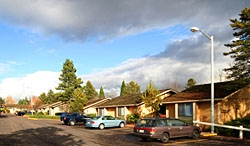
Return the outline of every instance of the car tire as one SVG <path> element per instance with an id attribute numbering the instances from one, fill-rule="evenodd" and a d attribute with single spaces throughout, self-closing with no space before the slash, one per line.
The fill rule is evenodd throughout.
<path id="1" fill-rule="evenodd" d="M 193 130 L 191 138 L 192 137 L 194 139 L 201 137 L 200 136 L 200 134 L 198 130 Z"/>
<path id="2" fill-rule="evenodd" d="M 103 130 L 105 128 L 104 124 L 100 124 L 99 127 L 99 129 Z"/>
<path id="3" fill-rule="evenodd" d="M 169 141 L 169 134 L 167 133 L 163 133 L 161 139 L 162 142 L 165 143 Z"/>
<path id="4" fill-rule="evenodd" d="M 125 125 L 122 121 L 119 125 L 120 129 L 121 128 L 125 127 Z"/>
<path id="5" fill-rule="evenodd" d="M 75 125 L 75 121 L 71 120 L 73 121 L 69 121 L 69 126 L 74 126 Z"/>

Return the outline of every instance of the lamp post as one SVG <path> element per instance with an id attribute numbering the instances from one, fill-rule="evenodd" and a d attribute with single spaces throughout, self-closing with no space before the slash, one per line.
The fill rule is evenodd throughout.
<path id="1" fill-rule="evenodd" d="M 212 124 L 211 129 L 211 133 L 214 133 L 214 124 L 213 126 L 214 122 L 214 73 L 213 69 L 214 70 L 213 66 L 214 62 L 213 60 L 214 56 L 213 39 L 213 36 L 210 36 L 198 28 L 197 27 L 193 27 L 190 29 L 192 32 L 196 32 L 199 31 L 205 36 L 209 39 L 210 39 L 211 43 L 211 122 Z"/>

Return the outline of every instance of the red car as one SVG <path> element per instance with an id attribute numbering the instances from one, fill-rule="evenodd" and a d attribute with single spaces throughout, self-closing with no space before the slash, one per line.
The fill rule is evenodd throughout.
<path id="1" fill-rule="evenodd" d="M 198 138 L 200 136 L 200 132 L 201 132 L 200 128 L 196 126 L 186 124 L 185 122 L 179 119 L 163 118 L 144 118 L 140 120 L 139 120 L 135 126 L 134 127 L 134 134 L 139 137 L 140 137 L 144 140 L 149 139 L 147 138 L 154 139 L 159 139 L 164 143 L 169 141 L 169 138 L 184 137 Z"/>

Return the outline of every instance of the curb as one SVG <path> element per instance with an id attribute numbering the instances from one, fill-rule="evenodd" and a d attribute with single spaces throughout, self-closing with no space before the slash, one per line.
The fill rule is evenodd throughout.
<path id="1" fill-rule="evenodd" d="M 217 140 L 224 141 L 240 142 L 244 144 L 250 144 L 250 140 L 237 138 L 235 137 L 230 137 L 217 135 L 217 133 L 209 133 L 205 132 L 203 133 L 202 131 L 200 138 L 207 139 Z"/>
<path id="2" fill-rule="evenodd" d="M 26 119 L 33 120 L 39 120 L 36 118 L 28 118 Z"/>

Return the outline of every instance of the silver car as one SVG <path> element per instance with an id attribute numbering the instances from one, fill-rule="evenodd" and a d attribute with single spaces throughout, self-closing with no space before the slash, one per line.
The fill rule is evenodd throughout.
<path id="1" fill-rule="evenodd" d="M 107 127 L 118 127 L 122 128 L 126 125 L 126 121 L 124 120 L 120 120 L 112 116 L 96 116 L 98 117 L 94 117 L 89 120 L 88 119 L 85 126 L 91 128 L 96 128 L 103 129 Z"/>

